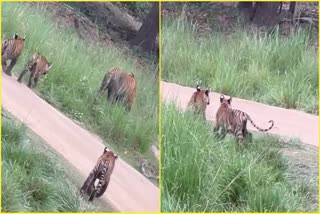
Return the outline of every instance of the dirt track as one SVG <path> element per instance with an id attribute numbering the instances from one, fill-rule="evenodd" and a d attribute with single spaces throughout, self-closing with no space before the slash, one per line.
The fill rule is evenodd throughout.
<path id="1" fill-rule="evenodd" d="M 48 144 L 74 166 L 84 180 L 92 169 L 103 150 L 104 146 L 101 139 L 82 128 L 40 98 L 23 84 L 19 84 L 14 77 L 10 77 L 2 72 L 2 104 L 3 108 L 12 114 L 25 124 L 38 135 Z M 141 212 L 155 212 L 159 211 L 159 189 L 137 171 L 120 159 L 118 159 L 108 189 L 101 199 L 111 204 L 115 210 L 130 212 L 132 211 Z"/>
<path id="2" fill-rule="evenodd" d="M 232 98 L 232 104 L 233 108 L 245 111 L 249 114 L 253 120 L 259 127 L 264 128 L 270 127 L 269 126 L 268 120 L 274 120 L 275 124 L 273 128 L 269 133 L 276 134 L 284 137 L 295 138 L 299 138 L 302 142 L 316 146 L 318 146 L 318 116 L 313 115 L 302 112 L 301 111 L 285 109 L 255 102 L 236 98 Z M 172 83 L 162 82 L 161 86 L 162 100 L 166 102 L 176 102 L 184 111 L 192 94 L 195 90 L 195 88 L 185 87 Z M 207 120 L 213 121 L 215 117 L 215 114 L 219 106 L 219 100 L 220 94 L 212 92 L 210 94 L 210 104 L 207 109 L 206 114 Z M 248 129 L 256 130 L 249 122 Z"/>

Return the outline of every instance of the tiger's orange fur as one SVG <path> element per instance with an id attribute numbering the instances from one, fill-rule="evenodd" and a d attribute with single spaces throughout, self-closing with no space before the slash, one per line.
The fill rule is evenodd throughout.
<path id="1" fill-rule="evenodd" d="M 116 67 L 112 67 L 107 73 L 104 77 L 100 87 L 100 92 L 107 91 L 108 91 L 107 98 L 112 101 L 112 102 L 117 101 L 123 102 L 126 107 L 126 110 L 131 110 L 132 106 L 135 102 L 137 93 L 137 82 L 133 73 L 128 73 L 124 72 L 121 68 Z"/>
<path id="2" fill-rule="evenodd" d="M 206 115 L 205 114 L 207 106 L 208 105 L 210 104 L 210 99 L 209 92 L 210 94 L 210 89 L 200 89 L 199 85 L 198 87 L 197 85 L 196 90 L 192 95 L 188 103 L 188 108 L 189 108 L 193 111 L 198 114 L 202 114 L 204 119 L 206 119 Z"/>
<path id="3" fill-rule="evenodd" d="M 50 64 L 46 58 L 38 53 L 34 53 L 30 59 L 28 61 L 25 66 L 25 67 L 19 76 L 17 80 L 19 82 L 21 82 L 23 77 L 26 73 L 28 71 L 30 71 L 30 76 L 29 80 L 28 85 L 29 88 L 34 87 L 36 87 L 39 79 L 41 75 L 46 75 L 49 70 L 51 69 L 52 65 L 53 64 Z"/>
<path id="4" fill-rule="evenodd" d="M 18 60 L 24 48 L 25 42 L 26 37 L 24 38 L 19 37 L 15 32 L 13 39 L 4 39 L 2 42 L 2 71 L 6 73 L 7 75 L 12 76 L 12 68 L 14 67 Z M 11 61 L 8 67 L 7 65 L 7 61 L 10 60 L 12 60 Z"/>

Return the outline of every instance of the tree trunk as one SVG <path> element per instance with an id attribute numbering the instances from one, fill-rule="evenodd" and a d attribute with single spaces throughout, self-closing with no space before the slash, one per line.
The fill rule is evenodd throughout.
<path id="1" fill-rule="evenodd" d="M 289 8 L 289 12 L 292 14 L 294 14 L 296 5 L 296 2 L 290 2 Z"/>
<path id="2" fill-rule="evenodd" d="M 252 22 L 258 26 L 263 26 L 272 27 L 279 22 L 279 11 L 278 13 L 279 6 L 282 6 L 281 2 L 256 2 L 252 13 L 250 19 Z"/>
<path id="3" fill-rule="evenodd" d="M 150 11 L 145 18 L 143 23 L 139 31 L 134 38 L 129 40 L 129 43 L 132 45 L 141 47 L 145 52 L 150 53 L 155 50 L 156 50 L 155 43 L 156 45 L 156 38 L 158 34 L 159 28 L 159 4 L 157 1 L 156 3 L 152 3 L 152 7 Z"/>

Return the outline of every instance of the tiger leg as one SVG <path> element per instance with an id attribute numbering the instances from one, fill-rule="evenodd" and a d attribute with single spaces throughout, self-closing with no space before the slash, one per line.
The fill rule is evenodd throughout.
<path id="1" fill-rule="evenodd" d="M 126 111 L 131 111 L 131 104 L 126 104 Z"/>
<path id="2" fill-rule="evenodd" d="M 217 125 L 216 125 L 213 130 L 214 132 L 214 136 L 218 138 L 220 140 L 224 139 L 227 133 L 227 129 L 226 131 L 224 128 Z"/>
<path id="3" fill-rule="evenodd" d="M 96 190 L 94 189 L 91 193 L 90 197 L 88 201 L 92 201 L 93 199 L 96 195 Z"/>
<path id="4" fill-rule="evenodd" d="M 103 176 L 101 176 L 99 180 L 99 182 L 96 188 L 91 192 L 90 196 L 89 201 L 91 201 L 95 198 L 93 197 L 97 197 L 97 195 L 101 196 L 103 193 L 101 195 L 102 190 L 106 191 L 105 190 L 104 188 L 107 188 L 103 186 L 105 186 L 105 185 Z"/>
<path id="5" fill-rule="evenodd" d="M 34 73 L 31 73 L 29 79 L 28 83 L 28 87 L 31 88 L 32 86 L 32 85 L 34 78 Z"/>
<path id="6" fill-rule="evenodd" d="M 237 127 L 234 132 L 234 134 L 238 143 L 242 144 L 244 142 L 244 138 L 243 129 L 238 127 Z"/>
<path id="7" fill-rule="evenodd" d="M 22 81 L 23 76 L 27 73 L 28 70 L 25 68 L 21 73 L 18 78 L 17 81 L 21 83 Z"/>
<path id="8" fill-rule="evenodd" d="M 40 75 L 38 74 L 36 74 L 34 78 L 34 87 L 36 87 L 37 86 Z"/>
<path id="9" fill-rule="evenodd" d="M 5 73 L 9 75 L 10 76 L 12 76 L 12 68 L 13 68 L 17 61 L 17 59 L 12 59 L 10 64 L 5 71 Z"/>
<path id="10" fill-rule="evenodd" d="M 85 181 L 83 185 L 80 190 L 80 194 L 82 197 L 85 193 L 89 195 L 89 190 L 91 194 L 92 191 L 90 191 L 92 187 L 94 185 L 95 177 L 95 171 L 93 170 L 89 175 Z M 90 189 L 88 189 L 89 187 Z"/>
<path id="11" fill-rule="evenodd" d="M 243 121 L 242 129 L 243 139 L 244 141 L 244 139 L 248 140 L 248 137 L 250 142 L 251 142 L 251 139 L 250 139 L 252 136 L 252 134 L 248 132 L 247 127 L 247 120 Z"/>
<path id="12" fill-rule="evenodd" d="M 114 90 L 113 90 L 110 88 L 108 88 L 107 99 L 109 100 L 113 103 L 115 98 L 115 94 Z"/>
<path id="13" fill-rule="evenodd" d="M 252 143 L 253 137 L 252 133 L 251 133 L 247 131 L 247 135 L 249 140 L 249 143 Z"/>
<path id="14" fill-rule="evenodd" d="M 109 168 L 105 167 L 104 167 L 101 173 L 100 172 L 99 180 L 98 184 L 94 191 L 92 192 L 90 196 L 89 201 L 92 201 L 94 197 L 100 197 L 105 191 L 109 182 L 109 180 L 110 178 L 105 179 L 105 174 L 106 176 L 107 170 Z"/>
<path id="15" fill-rule="evenodd" d="M 109 76 L 105 75 L 102 82 L 100 87 L 99 92 L 105 91 L 107 89 L 107 85 L 106 85 L 108 77 Z"/>

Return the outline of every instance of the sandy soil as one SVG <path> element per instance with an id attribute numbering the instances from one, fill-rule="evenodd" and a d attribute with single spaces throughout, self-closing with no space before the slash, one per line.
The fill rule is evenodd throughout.
<path id="1" fill-rule="evenodd" d="M 16 117 L 25 124 L 78 170 L 80 176 L 85 180 L 89 173 L 93 168 L 98 158 L 102 153 L 104 146 L 101 139 L 82 128 L 47 103 L 39 97 L 24 84 L 18 83 L 15 77 L 10 77 L 2 72 L 2 107 Z M 108 189 L 100 199 L 112 205 L 115 210 L 130 212 L 130 211 L 141 212 L 155 212 L 159 211 L 159 189 L 141 174 L 122 160 L 118 158 Z"/>
<path id="2" fill-rule="evenodd" d="M 264 128 L 270 127 L 269 126 L 268 120 L 274 120 L 275 124 L 273 128 L 268 132 L 270 133 L 279 135 L 284 137 L 295 138 L 299 138 L 302 142 L 316 146 L 318 146 L 318 116 L 313 115 L 300 111 L 275 107 L 251 101 L 236 98 L 232 98 L 232 107 L 244 111 L 250 115 L 252 119 L 259 127 Z M 162 82 L 161 86 L 162 100 L 165 102 L 174 102 L 184 110 L 192 94 L 195 90 L 195 88 L 185 87 L 172 83 Z M 212 92 L 210 94 L 210 104 L 207 108 L 206 114 L 207 120 L 214 121 L 215 114 L 219 106 L 220 101 L 219 100 L 220 94 Z M 248 129 L 257 131 L 248 121 Z"/>

